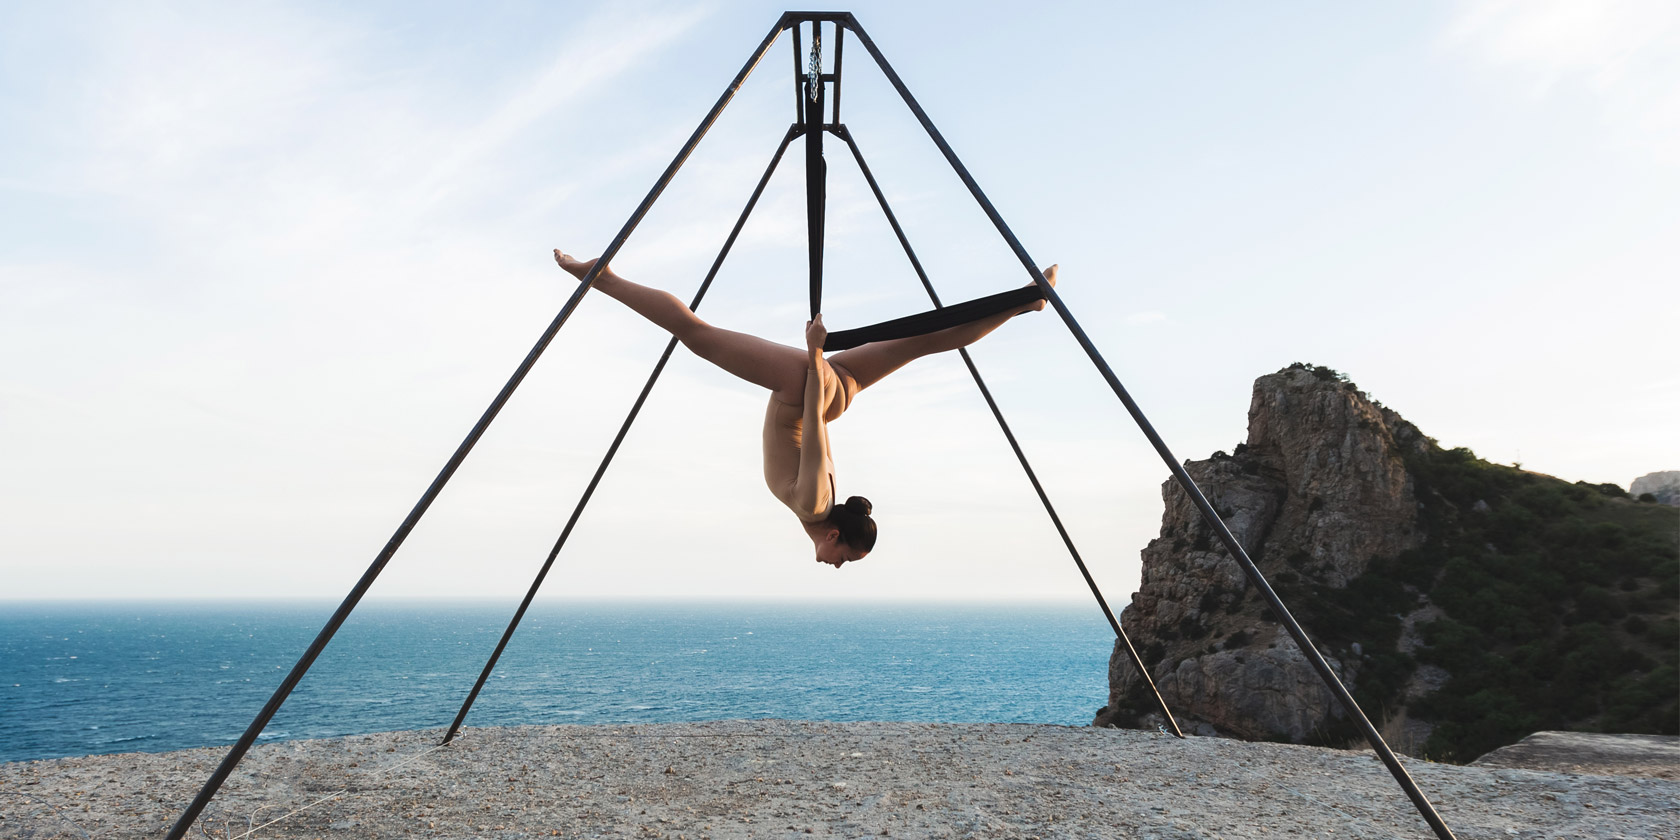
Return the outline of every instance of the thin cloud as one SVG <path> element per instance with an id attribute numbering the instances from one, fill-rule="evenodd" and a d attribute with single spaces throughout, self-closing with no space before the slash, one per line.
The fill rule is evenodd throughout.
<path id="1" fill-rule="evenodd" d="M 562 50 L 534 79 L 508 95 L 490 116 L 475 124 L 470 132 L 457 140 L 448 156 L 433 167 L 417 192 L 429 203 L 439 200 L 463 169 L 487 158 L 541 120 L 560 113 L 587 96 L 609 88 L 617 77 L 645 62 L 648 56 L 678 41 L 708 15 L 703 9 L 683 12 L 626 15 L 611 12 L 600 15 L 574 30 L 569 49 Z M 582 113 L 575 115 L 582 124 L 598 123 L 595 115 Z M 624 38 L 624 32 L 635 32 L 636 38 Z"/>
<path id="2" fill-rule="evenodd" d="M 1472 0 L 1462 3 L 1440 39 L 1444 46 L 1527 83 L 1529 95 L 1542 100 L 1561 90 L 1575 89 L 1587 92 L 1601 104 L 1601 118 L 1618 143 L 1643 148 L 1668 163 L 1680 165 L 1680 6 L 1667 0 L 1601 0 L 1595 3 L 1566 0 Z"/>

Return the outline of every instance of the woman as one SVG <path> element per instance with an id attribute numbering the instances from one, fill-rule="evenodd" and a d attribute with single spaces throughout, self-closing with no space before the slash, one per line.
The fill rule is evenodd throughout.
<path id="1" fill-rule="evenodd" d="M 672 294 L 624 280 L 607 267 L 596 278 L 593 288 L 623 303 L 677 338 L 697 355 L 736 376 L 771 391 L 763 429 L 764 473 L 769 490 L 797 516 L 815 547 L 816 561 L 838 567 L 866 556 L 875 543 L 876 529 L 869 501 L 859 495 L 838 503 L 826 425 L 842 416 L 856 394 L 918 357 L 968 346 L 1016 315 L 1045 307 L 1042 299 L 986 318 L 924 335 L 865 344 L 824 359 L 822 348 L 827 336 L 820 314 L 806 325 L 806 351 L 708 325 Z M 582 280 L 596 260 L 579 260 L 555 248 L 554 257 L 560 267 Z M 1054 286 L 1057 267 L 1051 265 L 1044 276 Z"/>

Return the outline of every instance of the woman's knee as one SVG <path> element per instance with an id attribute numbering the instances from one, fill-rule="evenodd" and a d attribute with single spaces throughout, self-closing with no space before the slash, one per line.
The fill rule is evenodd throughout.
<path id="1" fill-rule="evenodd" d="M 686 317 L 680 318 L 678 322 L 672 325 L 670 332 L 692 351 L 705 357 L 709 349 L 718 342 L 720 330 L 685 309 Z"/>

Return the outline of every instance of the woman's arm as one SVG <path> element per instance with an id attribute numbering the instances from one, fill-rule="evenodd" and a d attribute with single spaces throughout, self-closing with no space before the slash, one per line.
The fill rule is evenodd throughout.
<path id="1" fill-rule="evenodd" d="M 799 465 L 795 488 L 795 498 L 802 509 L 809 510 L 813 516 L 820 517 L 826 514 L 834 502 L 829 473 L 829 453 L 825 418 L 826 409 L 840 383 L 821 352 L 827 334 L 819 313 L 807 326 L 806 334 L 809 359 L 803 402 L 803 416 Z"/>

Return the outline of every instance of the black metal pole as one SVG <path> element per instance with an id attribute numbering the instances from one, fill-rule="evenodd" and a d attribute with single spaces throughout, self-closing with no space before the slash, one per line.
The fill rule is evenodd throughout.
<path id="1" fill-rule="evenodd" d="M 833 71 L 833 90 L 832 123 L 837 124 L 841 122 L 840 110 L 843 62 L 844 27 L 837 24 L 835 28 L 835 45 Z"/>
<path id="2" fill-rule="evenodd" d="M 610 262 L 739 89 L 742 84 L 785 26 L 785 14 L 766 36 L 605 251 L 575 289 L 562 308 L 405 519 L 314 640 L 168 833 L 165 840 L 181 840 L 224 782 L 419 521 L 591 287 L 598 272 Z"/>
<path id="3" fill-rule="evenodd" d="M 1302 652 L 1350 716 L 1359 725 L 1370 744 L 1440 840 L 1454 840 L 1454 835 L 1345 687 L 1193 481 L 1162 440 L 1023 247 L 866 32 L 849 16 L 843 24 L 853 31 L 950 164 L 1058 313 L 1195 505 L 1258 591 L 1264 596 Z"/>
<path id="4" fill-rule="evenodd" d="M 801 123 L 805 122 L 805 109 L 806 91 L 801 81 L 804 77 L 804 59 L 801 32 L 799 26 L 800 20 L 792 20 L 791 43 L 793 51 L 793 58 L 794 80 L 793 91 L 795 95 L 795 121 Z"/>
<path id="5" fill-rule="evenodd" d="M 966 348 L 959 348 L 959 353 L 1048 514 L 1052 522 L 1116 636 L 1123 643 L 1133 665 L 1150 689 L 1168 725 L 1178 738 L 1184 736 L 1164 699 L 1160 694 L 1140 656 L 1098 587 L 1038 478 Z M 936 308 L 943 308 L 942 303 L 849 130 L 841 124 L 834 132 L 846 143 L 901 245 L 912 267 Z"/>
<path id="6" fill-rule="evenodd" d="M 662 354 L 552 548 L 458 713 L 441 742 L 446 745 L 456 736 L 468 713 L 564 546 L 674 351 L 679 341 L 673 337 L 667 344 Z M 738 237 L 788 146 L 800 131 L 799 126 L 792 126 L 782 140 L 689 306 L 691 310 L 697 309 Z"/>

